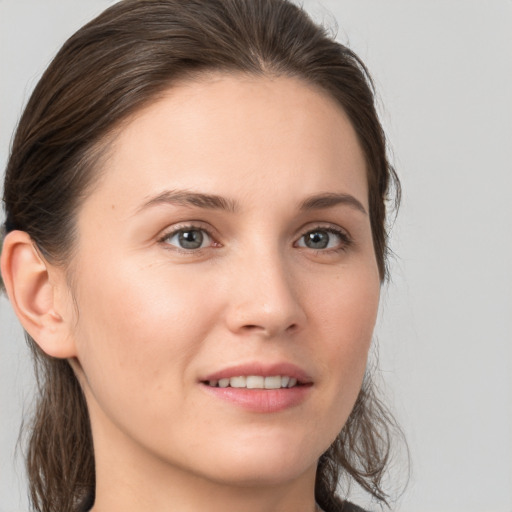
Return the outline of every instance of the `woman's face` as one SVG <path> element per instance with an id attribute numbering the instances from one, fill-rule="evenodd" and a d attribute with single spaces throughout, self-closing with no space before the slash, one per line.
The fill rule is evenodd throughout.
<path id="1" fill-rule="evenodd" d="M 280 482 L 315 472 L 317 458 L 327 449 L 345 423 L 360 389 L 378 306 L 380 280 L 372 243 L 364 156 L 346 115 L 332 98 L 294 78 L 216 75 L 173 87 L 166 95 L 136 115 L 119 131 L 96 186 L 79 211 L 77 250 L 72 265 L 77 314 L 72 332 L 80 378 L 90 410 L 97 459 L 148 469 L 156 465 L 216 482 Z"/>

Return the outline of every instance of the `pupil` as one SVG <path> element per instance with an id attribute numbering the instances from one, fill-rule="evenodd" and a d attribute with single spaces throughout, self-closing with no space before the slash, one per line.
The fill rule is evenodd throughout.
<path id="1" fill-rule="evenodd" d="M 183 248 L 190 249 L 196 249 L 202 246 L 203 239 L 203 235 L 201 231 L 195 230 L 189 231 L 184 231 L 180 233 L 179 238 L 180 244 Z"/>
<path id="2" fill-rule="evenodd" d="M 318 249 L 322 249 L 327 247 L 329 239 L 327 232 L 318 231 L 320 232 L 313 232 L 306 235 L 306 245 L 311 248 Z"/>

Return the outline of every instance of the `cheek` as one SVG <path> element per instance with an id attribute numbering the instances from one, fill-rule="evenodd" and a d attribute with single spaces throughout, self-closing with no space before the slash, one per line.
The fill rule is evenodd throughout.
<path id="1" fill-rule="evenodd" d="M 316 310 L 319 323 L 318 329 L 322 324 L 333 342 L 340 340 L 333 346 L 345 350 L 353 350 L 357 352 L 367 350 L 371 339 L 376 320 L 380 294 L 380 282 L 376 268 L 372 266 L 368 268 L 342 270 L 336 278 L 327 283 L 323 290 L 317 287 L 317 295 L 311 298 L 310 303 Z"/>
<path id="2" fill-rule="evenodd" d="M 166 275 L 162 268 L 150 267 L 144 268 L 122 265 L 105 265 L 110 271 L 87 276 L 83 274 L 77 293 L 80 314 L 75 335 L 77 342 L 79 359 L 90 387 L 106 398 L 110 395 L 129 396 L 133 399 L 138 395 L 150 395 L 163 386 L 170 387 L 169 376 L 174 376 L 174 380 L 183 379 L 189 361 L 193 359 L 216 316 L 213 298 L 199 305 L 198 298 L 208 296 L 200 284 L 178 274 Z"/>
<path id="3" fill-rule="evenodd" d="M 324 374 L 330 390 L 329 395 L 334 395 L 343 415 L 348 415 L 359 391 L 365 370 L 378 310 L 380 290 L 380 281 L 377 272 L 369 271 L 352 271 L 341 275 L 330 287 L 330 291 L 311 298 L 311 304 L 315 304 L 317 323 L 314 330 L 322 333 L 325 352 L 323 356 Z"/>

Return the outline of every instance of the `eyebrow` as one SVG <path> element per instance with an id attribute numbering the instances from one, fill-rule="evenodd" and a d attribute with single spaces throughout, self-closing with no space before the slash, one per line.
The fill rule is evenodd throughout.
<path id="1" fill-rule="evenodd" d="M 227 211 L 231 213 L 236 213 L 239 209 L 238 203 L 234 200 L 217 195 L 195 192 L 184 190 L 167 190 L 150 199 L 141 206 L 138 211 L 154 206 L 162 204 L 166 204 L 192 206 L 206 209 Z M 366 215 L 368 214 L 361 202 L 351 195 L 342 193 L 322 193 L 308 197 L 301 202 L 299 206 L 300 211 L 318 210 L 322 209 L 331 208 L 338 205 L 346 205 Z"/>
<path id="2" fill-rule="evenodd" d="M 237 205 L 235 201 L 217 195 L 194 192 L 183 190 L 167 190 L 150 199 L 139 208 L 138 211 L 143 210 L 152 206 L 163 204 L 168 204 L 189 206 L 193 206 L 206 209 L 219 210 L 224 210 L 235 214 L 237 210 Z"/>
<path id="3" fill-rule="evenodd" d="M 330 208 L 339 205 L 346 205 L 366 215 L 368 214 L 361 202 L 352 195 L 340 193 L 321 193 L 323 194 L 314 195 L 307 198 L 300 204 L 300 210 L 304 211 L 311 210 L 316 210 Z"/>

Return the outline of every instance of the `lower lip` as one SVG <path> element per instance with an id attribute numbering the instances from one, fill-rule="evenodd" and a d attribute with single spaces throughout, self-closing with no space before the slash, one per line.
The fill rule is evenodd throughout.
<path id="1" fill-rule="evenodd" d="M 305 401 L 312 388 L 312 385 L 303 385 L 290 388 L 270 389 L 253 389 L 225 387 L 227 388 L 213 387 L 201 383 L 202 388 L 211 395 L 231 403 L 244 409 L 252 412 L 265 413 L 270 413 L 282 411 L 299 405 Z"/>

